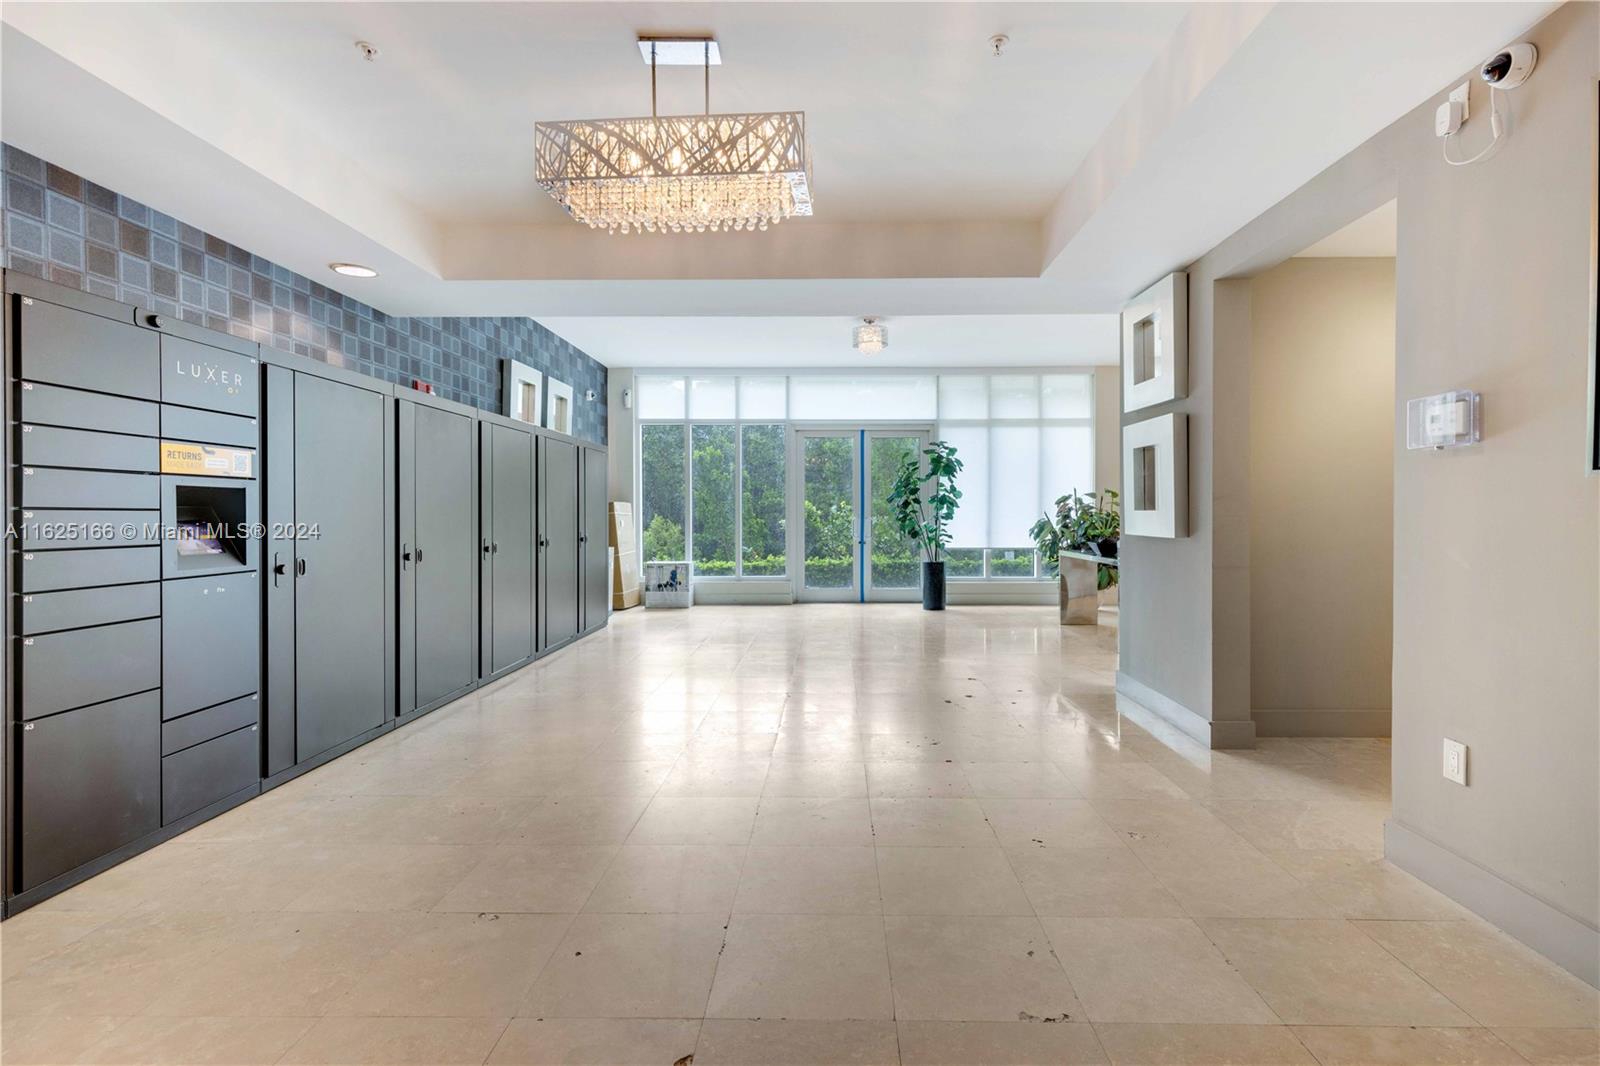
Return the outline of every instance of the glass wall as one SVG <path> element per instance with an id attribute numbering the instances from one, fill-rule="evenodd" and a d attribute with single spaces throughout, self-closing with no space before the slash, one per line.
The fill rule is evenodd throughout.
<path id="1" fill-rule="evenodd" d="M 788 575 L 789 492 L 801 495 L 794 510 L 805 519 L 793 548 L 807 552 L 809 583 L 827 579 L 831 559 L 847 584 L 851 545 L 856 537 L 850 493 L 855 442 L 852 437 L 808 438 L 803 484 L 789 485 L 790 429 L 795 425 L 892 427 L 896 422 L 935 427 L 934 436 L 954 444 L 965 467 L 956 482 L 963 496 L 954 521 L 947 573 L 950 578 L 1033 579 L 1041 574 L 1027 530 L 1063 494 L 1094 491 L 1093 373 L 1086 370 L 922 373 L 639 373 L 635 387 L 639 422 L 642 559 L 693 559 L 697 576 L 773 578 Z M 916 554 L 892 538 L 886 510 L 873 500 L 868 515 L 878 545 L 896 545 L 874 562 L 873 582 L 883 588 L 917 580 Z M 886 483 L 893 446 L 885 442 L 865 457 L 877 483 Z"/>

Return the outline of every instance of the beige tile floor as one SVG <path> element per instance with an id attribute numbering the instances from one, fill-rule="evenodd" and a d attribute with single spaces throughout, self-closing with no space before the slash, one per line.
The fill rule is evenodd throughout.
<path id="1" fill-rule="evenodd" d="M 1115 628 L 1061 628 L 1048 608 L 968 608 L 930 616 L 911 606 L 849 605 L 624 613 L 607 630 L 0 925 L 0 1058 L 6 1063 L 678 1063 L 1188 1063 L 1455 1064 L 1600 1062 L 1596 993 L 1381 860 L 1381 827 L 1388 810 L 1388 745 L 1377 741 L 1265 741 L 1254 752 L 1208 753 L 1153 723 L 1120 716 L 1113 689 Z"/>

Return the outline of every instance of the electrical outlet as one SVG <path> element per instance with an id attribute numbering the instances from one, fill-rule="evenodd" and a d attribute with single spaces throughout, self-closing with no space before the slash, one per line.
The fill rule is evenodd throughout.
<path id="1" fill-rule="evenodd" d="M 1463 786 L 1467 786 L 1467 761 L 1468 749 L 1466 745 L 1446 737 L 1443 741 L 1443 776 L 1448 780 Z"/>
<path id="2" fill-rule="evenodd" d="M 1460 112 L 1460 118 L 1463 123 L 1470 118 L 1470 82 L 1464 82 L 1449 93 L 1448 101 L 1457 102 L 1461 105 Z"/>

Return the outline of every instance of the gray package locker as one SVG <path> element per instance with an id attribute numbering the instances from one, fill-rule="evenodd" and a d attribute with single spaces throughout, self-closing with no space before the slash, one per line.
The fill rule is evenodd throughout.
<path id="1" fill-rule="evenodd" d="M 581 533 L 583 604 L 582 630 L 586 632 L 604 625 L 607 621 L 611 598 L 610 589 L 608 490 L 608 456 L 604 449 L 586 446 L 582 448 L 583 462 L 583 480 L 581 498 L 583 521 Z"/>
<path id="2" fill-rule="evenodd" d="M 394 541 L 394 415 L 388 386 L 306 360 L 269 352 L 267 375 L 267 518 L 266 575 L 269 778 L 308 768 L 358 744 L 392 723 L 394 697 L 394 587 L 391 579 Z M 292 767 L 283 765 L 290 753 L 284 732 L 292 732 Z"/>
<path id="3" fill-rule="evenodd" d="M 398 404 L 400 583 L 399 695 L 401 716 L 437 706 L 470 689 L 477 681 L 477 539 L 476 421 L 470 410 L 441 402 L 402 396 Z"/>
<path id="4" fill-rule="evenodd" d="M 499 675 L 528 661 L 534 653 L 535 619 L 534 527 L 534 439 L 530 431 L 485 420 L 480 423 L 483 497 L 480 554 L 482 564 L 483 623 L 481 672 L 485 678 Z"/>
<path id="5" fill-rule="evenodd" d="M 539 440 L 539 520 L 540 650 L 558 647 L 578 634 L 580 622 L 579 447 L 569 441 L 550 436 L 541 436 Z"/>

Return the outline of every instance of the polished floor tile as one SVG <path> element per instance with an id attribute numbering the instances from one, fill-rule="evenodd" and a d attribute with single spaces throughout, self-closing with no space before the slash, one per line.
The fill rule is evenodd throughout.
<path id="1" fill-rule="evenodd" d="M 882 920 L 875 916 L 770 914 L 736 914 L 730 923 L 706 1014 L 708 1018 L 858 1019 L 894 1019 Z"/>
<path id="2" fill-rule="evenodd" d="M 1593 992 L 1380 858 L 1390 747 L 1385 740 L 1268 739 L 1252 752 L 1213 752 L 1154 722 L 1123 717 L 1115 691 L 1115 627 L 1060 627 L 1051 608 L 964 608 L 932 616 L 911 605 L 845 605 L 620 613 L 607 629 L 0 924 L 0 1059 L 7 1063 L 632 1063 L 1077 1064 L 1585 1063 L 1600 1066 Z"/>
<path id="3" fill-rule="evenodd" d="M 1044 928 L 1092 1022 L 1141 1022 L 1270 1024 L 1279 1020 L 1192 920 L 1170 918 L 1044 918 Z"/>

